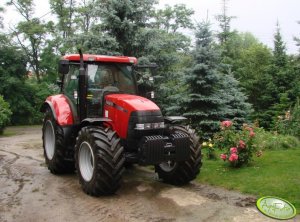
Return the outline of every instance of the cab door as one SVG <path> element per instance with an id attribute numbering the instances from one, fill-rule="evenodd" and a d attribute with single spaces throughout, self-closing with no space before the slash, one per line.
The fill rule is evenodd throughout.
<path id="1" fill-rule="evenodd" d="M 70 99 L 74 106 L 78 104 L 78 80 L 79 70 L 79 66 L 75 65 L 70 65 L 69 72 L 64 76 L 63 93 Z"/>

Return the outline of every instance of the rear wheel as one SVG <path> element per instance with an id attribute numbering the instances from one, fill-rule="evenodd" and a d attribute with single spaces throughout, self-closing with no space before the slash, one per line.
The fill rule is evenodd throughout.
<path id="1" fill-rule="evenodd" d="M 50 109 L 48 109 L 45 114 L 43 128 L 43 145 L 45 161 L 47 166 L 51 173 L 55 174 L 70 173 L 74 172 L 75 169 L 74 162 L 65 160 L 65 155 L 66 149 L 65 149 L 63 129 L 57 124 Z"/>
<path id="2" fill-rule="evenodd" d="M 187 126 L 172 126 L 168 129 L 170 134 L 175 133 L 183 133 L 189 136 L 190 143 L 189 147 L 185 147 L 190 150 L 190 156 L 188 160 L 181 162 L 167 161 L 155 166 L 155 170 L 157 173 L 160 179 L 167 183 L 175 185 L 182 185 L 187 183 L 196 178 L 196 177 L 200 170 L 202 164 L 201 161 L 201 148 L 199 143 L 199 139 L 196 134 L 194 130 L 191 129 Z"/>
<path id="3" fill-rule="evenodd" d="M 75 156 L 76 162 L 76 166 L 80 182 L 85 193 L 93 196 L 106 195 L 115 193 L 119 187 L 123 170 L 124 160 L 125 162 L 124 150 L 121 145 L 120 140 L 115 131 L 114 131 L 109 128 L 105 128 L 88 126 L 81 129 L 76 140 Z"/>

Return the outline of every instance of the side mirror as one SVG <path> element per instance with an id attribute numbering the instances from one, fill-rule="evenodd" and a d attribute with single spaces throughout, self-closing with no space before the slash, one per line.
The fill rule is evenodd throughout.
<path id="1" fill-rule="evenodd" d="M 154 91 L 151 91 L 146 93 L 146 98 L 150 99 L 154 99 L 155 98 L 155 94 Z"/>
<path id="2" fill-rule="evenodd" d="M 64 75 L 68 73 L 69 71 L 69 60 L 61 60 L 59 61 L 59 65 L 58 69 L 59 73 L 64 74 Z"/>

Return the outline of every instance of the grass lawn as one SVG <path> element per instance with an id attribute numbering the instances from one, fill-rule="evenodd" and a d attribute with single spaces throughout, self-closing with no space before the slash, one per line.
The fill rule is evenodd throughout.
<path id="1" fill-rule="evenodd" d="M 203 165 L 200 173 L 196 179 L 200 182 L 223 187 L 230 190 L 237 190 L 246 193 L 252 194 L 258 197 L 265 196 L 276 196 L 287 200 L 295 206 L 299 215 L 300 211 L 300 148 L 296 149 L 269 151 L 264 151 L 262 156 L 258 158 L 256 156 L 253 163 L 247 167 L 243 167 L 239 169 L 231 168 L 220 159 L 216 160 L 209 160 L 203 157 Z"/>

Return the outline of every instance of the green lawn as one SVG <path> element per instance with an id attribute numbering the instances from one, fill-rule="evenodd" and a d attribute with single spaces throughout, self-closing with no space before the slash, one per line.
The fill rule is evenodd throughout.
<path id="1" fill-rule="evenodd" d="M 255 158 L 253 163 L 249 166 L 238 169 L 230 168 L 221 160 L 208 160 L 203 157 L 203 165 L 200 173 L 196 179 L 200 182 L 223 187 L 232 190 L 237 190 L 242 192 L 256 195 L 257 197 L 266 196 L 275 196 L 283 198 L 291 202 L 296 207 L 298 215 L 300 212 L 300 149 L 291 149 L 289 150 L 265 151 L 261 157 Z"/>

